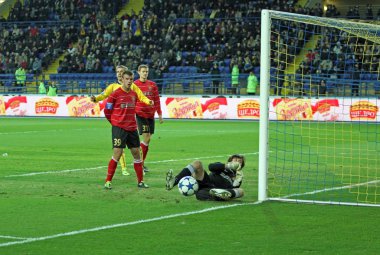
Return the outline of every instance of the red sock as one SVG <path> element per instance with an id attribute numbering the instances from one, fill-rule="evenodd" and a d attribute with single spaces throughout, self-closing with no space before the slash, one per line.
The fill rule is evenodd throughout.
<path id="1" fill-rule="evenodd" d="M 112 179 L 114 175 L 115 171 L 117 167 L 118 162 L 112 158 L 109 162 L 108 167 L 108 171 L 106 181 L 112 181 Z"/>
<path id="2" fill-rule="evenodd" d="M 145 161 L 149 148 L 147 144 L 146 146 L 146 144 L 142 142 L 141 144 L 140 142 L 140 146 L 142 151 L 142 155 L 143 161 Z"/>
<path id="3" fill-rule="evenodd" d="M 140 160 L 134 160 L 134 167 L 137 177 L 138 182 L 139 184 L 142 180 L 143 182 L 143 168 L 142 161 Z"/>

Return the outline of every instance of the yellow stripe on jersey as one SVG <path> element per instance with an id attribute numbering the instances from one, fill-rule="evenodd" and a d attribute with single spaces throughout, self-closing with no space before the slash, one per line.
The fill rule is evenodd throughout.
<path id="1" fill-rule="evenodd" d="M 98 102 L 102 101 L 110 96 L 110 94 L 122 86 L 118 83 L 113 83 L 109 85 L 108 85 L 104 91 L 99 95 L 95 97 L 96 101 L 97 102 Z M 139 101 L 144 102 L 144 103 L 149 105 L 150 99 L 145 96 L 141 90 L 136 84 L 132 83 L 131 88 L 137 95 Z"/>
<path id="2" fill-rule="evenodd" d="M 99 95 L 95 97 L 96 101 L 97 102 L 102 101 L 107 98 L 108 98 L 111 93 L 121 87 L 122 86 L 118 83 L 113 83 L 109 85 L 108 85 L 104 91 Z"/>
<path id="3" fill-rule="evenodd" d="M 141 90 L 136 84 L 132 83 L 131 87 L 131 91 L 132 90 L 137 94 L 138 100 L 148 105 L 149 105 L 151 100 L 147 97 L 145 96 Z"/>

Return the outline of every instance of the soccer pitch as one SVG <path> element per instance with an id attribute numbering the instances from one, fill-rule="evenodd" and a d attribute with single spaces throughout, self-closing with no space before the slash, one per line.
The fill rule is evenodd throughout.
<path id="1" fill-rule="evenodd" d="M 41 118 L 0 118 L 0 254 L 304 254 L 377 254 L 380 248 L 379 235 L 378 208 L 315 205 L 269 202 L 257 204 L 258 122 L 246 121 L 217 121 L 167 120 L 161 125 L 156 122 L 156 133 L 152 139 L 146 164 L 151 171 L 145 175 L 145 181 L 151 188 L 144 190 L 137 189 L 135 173 L 129 164 L 130 176 L 122 176 L 119 167 L 113 181 L 113 189 L 109 191 L 103 189 L 108 162 L 112 154 L 110 125 L 105 119 Z M 201 159 L 206 164 L 216 161 L 224 162 L 232 153 L 245 154 L 247 161 L 243 186 L 246 195 L 238 200 L 227 202 L 201 202 L 192 197 L 182 197 L 176 189 L 165 191 L 165 172 L 171 167 L 176 173 L 195 159 Z M 131 157 L 127 150 L 127 160 L 131 161 Z"/>

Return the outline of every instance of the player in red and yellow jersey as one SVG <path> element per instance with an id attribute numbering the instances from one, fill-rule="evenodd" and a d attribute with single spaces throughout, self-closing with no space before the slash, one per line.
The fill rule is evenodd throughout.
<path id="1" fill-rule="evenodd" d="M 111 182 L 117 166 L 117 164 L 126 146 L 129 148 L 134 159 L 134 168 L 137 176 L 138 186 L 140 188 L 146 188 L 150 187 L 143 182 L 143 164 L 140 155 L 140 143 L 135 115 L 135 110 L 136 104 L 139 100 L 145 104 L 153 106 L 154 102 L 148 98 L 144 96 L 140 90 L 136 91 L 132 88 L 133 78 L 133 73 L 129 70 L 121 72 L 121 80 L 122 84 L 120 88 L 117 89 L 108 97 L 104 112 L 107 119 L 112 125 L 112 132 L 113 154 L 112 158 L 109 162 L 108 167 L 108 172 L 104 188 L 111 189 Z M 140 92 L 143 96 L 139 95 Z"/>
<path id="2" fill-rule="evenodd" d="M 127 67 L 119 64 L 116 68 L 116 74 L 118 82 L 119 83 L 112 83 L 106 87 L 106 88 L 100 95 L 94 96 L 91 97 L 91 101 L 96 103 L 104 100 L 108 98 L 110 94 L 116 90 L 121 87 L 121 74 L 129 69 Z M 122 174 L 125 175 L 130 175 L 128 171 L 127 170 L 127 166 L 125 158 L 125 153 L 123 153 L 120 159 L 120 163 L 122 170 Z M 143 94 L 139 88 L 133 83 L 132 82 L 131 89 L 137 92 L 139 97 L 139 100 L 143 95 Z"/>
<path id="3" fill-rule="evenodd" d="M 156 83 L 148 79 L 149 67 L 146 65 L 140 65 L 138 68 L 139 79 L 133 82 L 139 87 L 146 97 L 154 101 L 154 105 L 150 106 L 140 102 L 137 102 L 136 107 L 136 117 L 138 125 L 139 134 L 143 136 L 143 140 L 140 145 L 143 158 L 143 161 L 145 161 L 149 148 L 151 137 L 154 133 L 155 129 L 155 121 L 154 119 L 156 111 L 159 118 L 159 122 L 163 123 L 159 92 Z M 144 171 L 148 172 L 147 168 L 144 164 Z"/>

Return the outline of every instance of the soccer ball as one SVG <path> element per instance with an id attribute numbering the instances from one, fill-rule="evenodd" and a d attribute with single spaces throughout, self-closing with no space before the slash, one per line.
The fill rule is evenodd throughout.
<path id="1" fill-rule="evenodd" d="M 197 183 L 196 179 L 191 176 L 185 176 L 180 180 L 178 184 L 179 192 L 185 196 L 190 196 L 195 194 L 195 192 L 197 192 L 199 188 L 198 181 Z"/>

